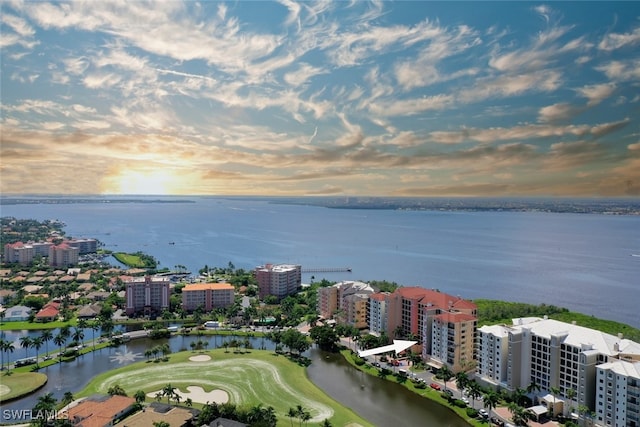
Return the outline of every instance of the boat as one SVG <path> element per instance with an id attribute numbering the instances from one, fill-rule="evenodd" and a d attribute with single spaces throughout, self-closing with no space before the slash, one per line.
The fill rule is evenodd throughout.
<path id="1" fill-rule="evenodd" d="M 169 242 L 169 245 L 175 245 L 175 242 Z"/>

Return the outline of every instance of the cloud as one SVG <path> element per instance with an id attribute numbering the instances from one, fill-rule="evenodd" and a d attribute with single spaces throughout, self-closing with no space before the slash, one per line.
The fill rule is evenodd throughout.
<path id="1" fill-rule="evenodd" d="M 587 107 L 591 107 L 598 104 L 604 100 L 612 96 L 616 89 L 615 84 L 608 83 L 606 84 L 588 85 L 581 88 L 576 89 L 576 91 L 579 95 L 588 99 Z"/>
<path id="2" fill-rule="evenodd" d="M 547 106 L 543 107 L 539 110 L 538 121 L 544 123 L 552 123 L 556 122 L 567 121 L 571 119 L 578 114 L 583 111 L 583 109 L 572 105 L 568 103 L 560 103 Z"/>
<path id="3" fill-rule="evenodd" d="M 630 32 L 626 33 L 610 33 L 606 34 L 598 45 L 598 49 L 606 51 L 612 51 L 620 49 L 624 47 L 632 47 L 640 44 L 640 27 L 637 27 Z"/>

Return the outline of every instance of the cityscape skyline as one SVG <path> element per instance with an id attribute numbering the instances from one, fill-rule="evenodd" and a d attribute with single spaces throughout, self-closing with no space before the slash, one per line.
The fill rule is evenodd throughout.
<path id="1" fill-rule="evenodd" d="M 3 194 L 128 194 L 223 195 L 516 196 L 640 196 L 640 48 L 640 5 L 636 2 L 295 2 L 283 0 L 259 2 L 0 2 L 1 55 L 0 190 Z"/>

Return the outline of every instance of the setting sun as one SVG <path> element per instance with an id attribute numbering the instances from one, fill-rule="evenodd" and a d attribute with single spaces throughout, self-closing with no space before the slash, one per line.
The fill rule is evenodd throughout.
<path id="1" fill-rule="evenodd" d="M 154 171 L 133 171 L 121 170 L 118 174 L 109 177 L 105 179 L 105 184 L 104 193 L 115 194 L 159 195 L 165 195 L 175 193 L 174 189 L 176 188 L 174 175 L 170 172 L 162 171 L 158 170 Z"/>

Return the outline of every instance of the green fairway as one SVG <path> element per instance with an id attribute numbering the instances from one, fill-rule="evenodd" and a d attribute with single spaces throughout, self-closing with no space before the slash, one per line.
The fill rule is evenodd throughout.
<path id="1" fill-rule="evenodd" d="M 77 395 L 85 396 L 97 393 L 106 393 L 109 388 L 117 384 L 123 388 L 130 396 L 140 389 L 148 393 L 155 393 L 169 383 L 184 393 L 189 393 L 188 387 L 199 386 L 207 392 L 218 390 L 226 392 L 230 401 L 238 405 L 255 405 L 261 403 L 266 407 L 270 406 L 274 408 L 280 422 L 284 424 L 290 421 L 286 415 L 289 409 L 301 405 L 311 413 L 311 423 L 318 424 L 328 418 L 334 426 L 360 425 L 367 426 L 371 425 L 352 411 L 333 400 L 309 380 L 304 368 L 292 362 L 285 357 L 268 351 L 253 350 L 249 353 L 238 354 L 218 349 L 203 353 L 212 356 L 210 361 L 189 361 L 190 357 L 197 354 L 190 352 L 172 353 L 170 362 L 162 363 L 141 362 L 107 372 L 96 377 Z"/>
<path id="2" fill-rule="evenodd" d="M 14 372 L 9 375 L 5 373 L 0 376 L 0 402 L 4 402 L 10 400 L 26 395 L 36 390 L 44 385 L 47 381 L 47 376 L 41 373 L 23 372 Z"/>

